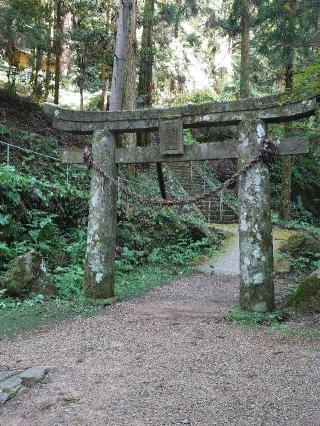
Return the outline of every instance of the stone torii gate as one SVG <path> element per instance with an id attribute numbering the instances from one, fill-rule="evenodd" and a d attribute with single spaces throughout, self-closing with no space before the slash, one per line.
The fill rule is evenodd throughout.
<path id="1" fill-rule="evenodd" d="M 93 134 L 92 154 L 94 163 L 100 166 L 113 180 L 117 180 L 117 164 L 193 161 L 232 158 L 238 158 L 239 168 L 248 163 L 253 156 L 259 152 L 266 138 L 267 124 L 297 120 L 314 114 L 316 107 L 316 97 L 305 100 L 295 100 L 284 102 L 284 95 L 257 99 L 250 98 L 239 101 L 212 103 L 165 108 L 157 108 L 129 111 L 99 112 L 87 112 L 67 110 L 52 104 L 45 104 L 45 112 L 52 117 L 54 127 L 64 131 L 82 134 Z M 240 263 L 240 305 L 242 309 L 253 311 L 266 311 L 274 308 L 273 264 L 272 229 L 271 222 L 269 169 L 267 164 L 259 162 L 239 178 L 239 217 Z M 91 191 L 84 287 L 87 295 L 92 297 L 105 298 L 114 296 L 116 225 L 116 189 L 110 181 L 105 181 L 102 175 L 93 168 L 91 182 Z M 239 140 L 213 143 L 203 143 L 193 146 L 186 146 L 183 142 L 183 128 L 238 125 Z M 116 148 L 116 135 L 120 133 L 147 131 L 159 131 L 160 144 L 144 147 Z M 301 137 L 286 138 L 278 143 L 277 155 L 305 154 L 309 152 L 309 139 Z M 65 161 L 71 163 L 83 163 L 81 154 L 75 152 L 72 159 L 69 152 L 65 154 Z"/>

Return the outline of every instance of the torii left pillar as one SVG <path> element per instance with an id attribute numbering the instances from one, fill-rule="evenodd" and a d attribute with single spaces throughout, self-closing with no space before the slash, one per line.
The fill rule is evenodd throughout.
<path id="1" fill-rule="evenodd" d="M 84 274 L 84 289 L 86 296 L 94 298 L 110 298 L 114 297 L 115 273 L 115 264 L 114 260 L 115 256 L 116 234 L 117 198 L 117 189 L 113 183 L 117 181 L 117 167 L 115 163 L 116 136 L 112 133 L 107 131 L 95 131 L 93 138 L 92 149 L 93 163 L 101 167 L 114 182 L 106 181 L 100 173 L 94 169 L 91 170 L 92 176 L 91 181 L 87 246 Z"/>

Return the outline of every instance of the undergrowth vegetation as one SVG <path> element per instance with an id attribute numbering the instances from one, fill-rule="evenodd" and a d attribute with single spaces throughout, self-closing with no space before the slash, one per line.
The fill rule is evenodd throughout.
<path id="1" fill-rule="evenodd" d="M 83 269 L 86 244 L 88 205 L 90 178 L 88 171 L 82 166 L 68 167 L 53 159 L 61 156 L 62 144 L 58 137 L 43 135 L 36 132 L 15 129 L 12 123 L 5 122 L 0 124 L 0 131 L 3 140 L 33 151 L 27 152 L 10 148 L 8 162 L 5 147 L 0 152 L 0 288 L 2 283 L 2 289 L 0 293 L 0 315 L 3 327 L 11 330 L 10 324 L 18 314 L 22 321 L 25 316 L 34 316 L 36 322 L 40 311 L 42 319 L 82 313 L 100 308 L 103 303 L 86 300 L 82 293 Z M 118 218 L 116 262 L 116 293 L 119 298 L 130 297 L 140 293 L 175 276 L 186 273 L 191 262 L 199 255 L 217 250 L 222 240 L 222 234 L 217 231 L 206 234 L 203 221 L 194 215 L 192 209 L 184 209 L 184 214 L 173 208 L 167 209 L 138 204 L 122 196 L 118 202 Z M 41 253 L 45 261 L 50 279 L 54 284 L 57 291 L 56 297 L 48 301 L 40 294 L 35 297 L 23 300 L 11 297 L 6 292 L 3 279 L 14 259 L 31 250 L 35 250 Z M 153 170 L 140 171 L 138 176 L 129 177 L 126 170 L 120 170 L 121 175 L 133 189 L 147 196 L 159 197 L 156 176 Z M 184 196 L 176 182 L 167 176 L 167 191 L 174 197 Z M 40 157 L 37 152 L 48 155 L 54 158 Z M 143 186 L 138 186 L 138 181 L 143 181 Z"/>
<path id="2" fill-rule="evenodd" d="M 263 325 L 279 328 L 282 324 L 284 320 L 288 318 L 289 314 L 288 310 L 284 309 L 272 312 L 250 312 L 244 311 L 237 309 L 231 309 L 226 317 L 227 320 L 236 324 L 244 326 L 253 327 L 257 327 Z"/>

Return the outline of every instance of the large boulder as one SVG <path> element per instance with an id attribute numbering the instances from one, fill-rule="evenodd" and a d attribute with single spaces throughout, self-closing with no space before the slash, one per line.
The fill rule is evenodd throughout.
<path id="1" fill-rule="evenodd" d="M 281 251 L 289 254 L 294 257 L 304 257 L 312 259 L 316 258 L 318 253 L 320 253 L 320 240 L 312 235 L 304 234 L 295 234 L 290 236 L 288 240 L 281 246 Z"/>
<path id="2" fill-rule="evenodd" d="M 289 300 L 289 304 L 297 310 L 303 312 L 311 313 L 312 312 L 320 312 L 320 268 L 311 274 L 305 279 L 301 282 L 294 293 Z"/>
<path id="3" fill-rule="evenodd" d="M 16 297 L 32 297 L 38 294 L 41 294 L 45 296 L 50 296 L 54 294 L 54 287 L 48 278 L 44 262 L 41 254 L 35 251 L 29 251 L 15 259 L 12 266 L 8 272 L 3 287 L 7 289 L 7 294 Z"/>

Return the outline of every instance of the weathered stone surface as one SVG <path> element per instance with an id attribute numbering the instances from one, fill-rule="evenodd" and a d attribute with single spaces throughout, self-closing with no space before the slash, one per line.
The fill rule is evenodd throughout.
<path id="1" fill-rule="evenodd" d="M 1 370 L 0 373 L 0 382 L 4 381 L 9 378 L 17 374 L 17 372 L 15 371 L 5 370 Z"/>
<path id="2" fill-rule="evenodd" d="M 238 140 L 230 140 L 222 142 L 215 142 L 203 143 L 191 146 L 189 145 L 184 145 L 184 152 L 180 155 L 162 155 L 158 145 L 153 145 L 145 147 L 136 146 L 129 148 L 119 148 L 115 150 L 115 164 L 153 163 L 160 162 L 177 162 L 194 161 L 209 160 L 229 158 L 238 158 Z M 284 156 L 282 155 L 305 154 L 309 152 L 309 138 L 305 137 L 292 137 L 281 140 L 278 144 L 277 155 Z M 83 164 L 83 150 L 78 148 L 66 148 L 63 152 L 61 158 L 63 162 L 70 164 Z"/>
<path id="3" fill-rule="evenodd" d="M 35 366 L 37 367 L 32 367 L 24 371 L 17 376 L 22 380 L 23 385 L 24 384 L 33 384 L 39 382 L 41 382 L 45 377 L 49 370 L 50 369 L 46 366 Z"/>
<path id="4" fill-rule="evenodd" d="M 10 394 L 1 390 L 0 391 L 0 404 L 2 404 L 6 402 L 10 397 Z"/>
<path id="5" fill-rule="evenodd" d="M 272 275 L 273 267 L 272 232 L 271 226 L 269 169 L 266 164 L 260 162 L 239 178 L 239 218 L 240 270 L 240 307 L 245 310 L 254 311 L 266 311 L 274 308 L 274 291 Z M 249 120 L 239 125 L 239 167 L 245 165 L 258 151 L 262 145 L 266 134 L 265 124 L 260 120 Z"/>
<path id="6" fill-rule="evenodd" d="M 299 311 L 309 313 L 316 312 L 320 312 L 320 268 L 311 274 L 304 280 L 300 283 L 296 290 L 289 300 L 289 304 Z"/>
<path id="7" fill-rule="evenodd" d="M 13 397 L 21 387 L 22 381 L 19 377 L 15 376 L 13 376 L 1 382 L 0 383 L 0 403 L 4 403 L 9 399 Z"/>
<path id="8" fill-rule="evenodd" d="M 84 277 L 84 287 L 85 293 L 88 297 L 99 298 L 110 298 L 114 296 L 115 265 L 114 267 L 116 232 L 116 198 L 117 190 L 111 182 L 104 182 L 104 178 L 96 171 L 92 169 L 89 215 L 88 226 L 87 247 Z M 115 145 L 116 141 L 115 136 L 107 132 L 95 132 L 92 149 L 94 163 L 99 164 L 116 182 L 117 178 L 117 170 L 114 158 Z"/>
<path id="9" fill-rule="evenodd" d="M 184 150 L 183 139 L 183 125 L 181 119 L 176 119 L 172 120 L 159 120 L 159 131 L 160 147 L 160 151 L 161 155 L 172 155 L 183 154 Z"/>
<path id="10" fill-rule="evenodd" d="M 17 387 L 17 386 L 21 385 L 22 381 L 18 376 L 13 376 L 9 378 L 8 378 L 5 380 L 0 382 L 0 389 L 5 391 L 9 389 Z"/>
<path id="11" fill-rule="evenodd" d="M 20 297 L 38 295 L 36 294 L 51 295 L 55 294 L 53 284 L 49 281 L 41 254 L 34 251 L 30 251 L 16 258 L 11 269 L 9 270 L 6 278 L 5 287 L 9 295 Z"/>
<path id="12" fill-rule="evenodd" d="M 50 382 L 50 378 L 47 377 L 47 373 L 49 372 L 50 368 L 46 366 L 37 366 L 28 369 L 22 372 L 18 372 L 17 370 L 4 370 L 0 371 L 0 404 L 3 404 L 15 395 L 19 389 L 23 389 L 25 387 L 22 385 L 33 385 L 39 383 L 46 383 Z"/>
<path id="13" fill-rule="evenodd" d="M 166 108 L 155 108 L 131 111 L 95 112 L 86 112 L 66 110 L 53 104 L 45 104 L 44 109 L 47 114 L 53 117 L 53 124 L 55 128 L 76 133 L 91 133 L 96 130 L 107 129 L 114 132 L 135 132 L 141 130 L 156 130 L 159 126 L 159 119 L 176 119 L 181 118 L 184 127 L 228 125 L 237 124 L 246 118 L 248 112 L 253 114 L 257 118 L 263 119 L 267 122 L 281 122 L 305 117 L 313 114 L 316 108 L 316 98 L 300 101 L 285 101 L 285 97 L 281 96 L 246 99 L 240 101 L 220 102 L 201 104 L 195 104 Z"/>

